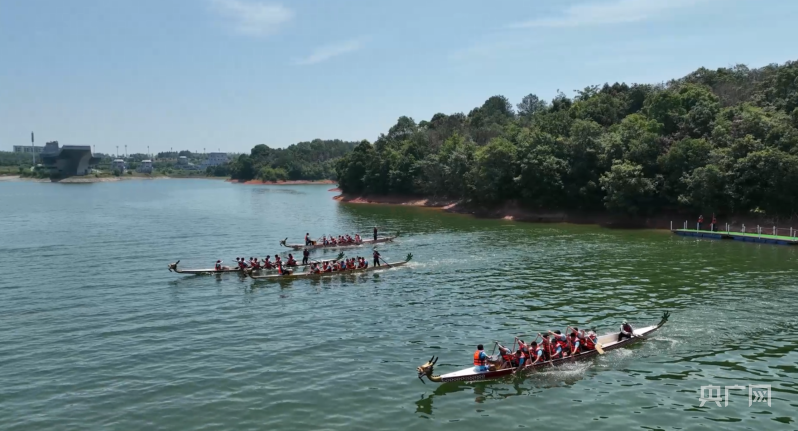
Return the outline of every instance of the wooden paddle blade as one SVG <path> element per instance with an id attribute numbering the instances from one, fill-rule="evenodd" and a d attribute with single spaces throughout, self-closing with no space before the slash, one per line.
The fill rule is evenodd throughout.
<path id="1" fill-rule="evenodd" d="M 596 342 L 595 347 L 596 351 L 601 355 L 602 355 L 605 353 L 601 344 L 597 343 Z"/>

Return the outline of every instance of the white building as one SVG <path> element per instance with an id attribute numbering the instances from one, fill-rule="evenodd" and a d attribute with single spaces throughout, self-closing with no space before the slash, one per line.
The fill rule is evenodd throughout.
<path id="1" fill-rule="evenodd" d="M 152 173 L 153 169 L 153 167 L 152 160 L 143 160 L 140 164 L 138 168 L 138 172 L 143 173 Z"/>
<path id="2" fill-rule="evenodd" d="M 207 166 L 216 166 L 224 164 L 228 162 L 228 157 L 227 153 L 217 152 L 212 152 L 208 154 L 208 158 L 205 164 Z"/>
<path id="3" fill-rule="evenodd" d="M 114 159 L 111 165 L 111 169 L 114 170 L 119 170 L 124 173 L 126 169 L 126 165 L 124 160 L 122 159 Z"/>

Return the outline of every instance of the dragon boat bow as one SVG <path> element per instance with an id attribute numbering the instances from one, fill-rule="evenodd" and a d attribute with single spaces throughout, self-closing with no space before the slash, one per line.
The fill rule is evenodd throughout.
<path id="1" fill-rule="evenodd" d="M 438 375 L 434 375 L 434 367 L 439 359 L 434 356 L 422 366 L 417 367 L 418 377 L 422 382 L 424 377 L 433 382 L 440 383 L 463 381 L 481 381 L 497 379 L 511 375 L 517 369 L 514 367 L 498 368 L 503 359 L 498 355 L 488 357 L 488 371 L 477 371 L 475 366 L 473 366 L 449 373 Z M 656 331 L 668 321 L 670 313 L 666 311 L 658 324 L 637 329 L 634 329 L 632 338 L 628 338 L 618 342 L 618 332 L 609 333 L 598 337 L 598 343 L 602 346 L 604 351 L 612 350 L 627 346 L 645 339 L 644 337 Z M 596 350 L 591 350 L 578 353 L 572 356 L 531 364 L 523 367 L 519 372 L 527 372 L 561 365 L 594 357 L 600 353 Z"/>

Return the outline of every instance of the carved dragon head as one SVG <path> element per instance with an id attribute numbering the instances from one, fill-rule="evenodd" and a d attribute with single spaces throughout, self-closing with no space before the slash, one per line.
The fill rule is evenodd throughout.
<path id="1" fill-rule="evenodd" d="M 441 382 L 441 377 L 433 375 L 434 367 L 438 360 L 434 355 L 426 363 L 421 366 L 417 367 L 418 374 L 418 378 L 424 383 L 423 377 L 427 377 L 430 381 L 437 382 Z"/>
<path id="2" fill-rule="evenodd" d="M 177 261 L 173 263 L 167 265 L 170 272 L 177 272 L 177 265 L 179 264 L 180 260 Z"/>

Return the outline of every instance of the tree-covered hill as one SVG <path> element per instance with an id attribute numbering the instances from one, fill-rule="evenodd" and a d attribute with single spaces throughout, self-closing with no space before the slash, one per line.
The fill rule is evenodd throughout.
<path id="1" fill-rule="evenodd" d="M 232 179 L 245 180 L 259 179 L 266 181 L 289 180 L 312 180 L 331 179 L 335 177 L 334 163 L 338 159 L 351 151 L 358 144 L 354 142 L 347 142 L 339 140 L 316 140 L 309 142 L 301 142 L 282 149 L 274 149 L 262 144 L 254 147 L 249 155 L 243 154 L 229 163 Z"/>
<path id="2" fill-rule="evenodd" d="M 335 165 L 341 190 L 354 194 L 409 194 L 453 198 L 483 206 L 514 200 L 529 208 L 586 210 L 603 210 L 640 215 L 677 210 L 724 214 L 754 212 L 771 216 L 791 216 L 798 212 L 798 61 L 752 69 L 742 65 L 714 70 L 700 69 L 682 78 L 658 85 L 617 83 L 586 87 L 571 98 L 561 93 L 549 103 L 530 93 L 514 108 L 505 96 L 494 96 L 467 114 L 436 114 L 428 121 L 417 122 L 405 116 L 372 144 L 365 140 Z"/>

